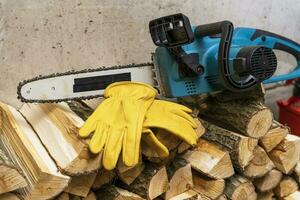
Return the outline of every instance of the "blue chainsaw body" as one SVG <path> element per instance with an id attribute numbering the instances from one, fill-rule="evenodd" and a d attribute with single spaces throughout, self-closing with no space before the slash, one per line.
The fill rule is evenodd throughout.
<path id="1" fill-rule="evenodd" d="M 225 76 L 221 73 L 218 58 L 219 46 L 221 38 L 217 36 L 207 36 L 203 37 L 195 37 L 193 42 L 180 47 L 188 54 L 198 54 L 198 63 L 204 67 L 203 73 L 201 75 L 193 76 L 180 76 L 178 63 L 174 57 L 166 47 L 158 47 L 155 52 L 153 57 L 154 63 L 158 68 L 163 86 L 166 94 L 164 95 L 171 97 L 181 97 L 204 93 L 211 93 L 222 90 L 227 89 L 221 76 Z M 235 28 L 232 35 L 231 45 L 229 49 L 228 62 L 230 67 L 238 56 L 238 54 L 242 48 L 249 46 L 261 46 L 273 49 L 278 49 L 292 54 L 297 59 L 297 65 L 293 71 L 284 75 L 272 76 L 262 82 L 265 83 L 270 83 L 292 79 L 300 77 L 300 45 L 293 41 L 273 33 L 257 29 L 249 28 Z M 196 27 L 191 27 L 194 32 Z"/>

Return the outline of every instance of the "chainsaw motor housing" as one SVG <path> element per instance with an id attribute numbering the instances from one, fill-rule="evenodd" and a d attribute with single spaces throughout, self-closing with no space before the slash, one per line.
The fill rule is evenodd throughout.
<path id="1" fill-rule="evenodd" d="M 229 90 L 235 92 L 240 92 L 250 90 L 260 83 L 265 82 L 269 83 L 291 79 L 300 76 L 300 45 L 293 41 L 273 33 L 257 29 L 249 28 L 234 28 L 231 22 L 225 21 L 192 27 L 187 17 L 182 14 L 178 14 L 160 18 L 149 23 L 150 33 L 154 42 L 158 47 L 153 55 L 153 61 L 156 72 L 159 73 L 160 80 L 158 80 L 163 88 L 163 95 L 169 97 L 181 97 L 205 93 L 213 93 L 222 90 Z M 277 67 L 277 59 L 273 49 L 279 49 L 287 52 L 293 55 L 297 59 L 298 65 L 292 73 L 276 76 L 273 75 Z M 174 25 L 166 25 L 166 23 L 172 23 L 172 20 L 184 27 L 180 37 L 172 37 L 167 33 L 164 34 L 164 27 L 177 27 Z M 170 28 L 168 28 L 167 32 L 171 32 Z M 189 57 L 194 58 L 186 61 Z M 174 40 L 180 38 L 178 42 Z M 172 19 L 176 16 L 176 20 Z M 161 25 L 163 21 L 165 25 Z"/>

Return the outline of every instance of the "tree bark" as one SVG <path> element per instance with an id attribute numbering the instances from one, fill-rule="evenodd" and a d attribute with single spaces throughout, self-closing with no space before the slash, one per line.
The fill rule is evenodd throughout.
<path id="1" fill-rule="evenodd" d="M 232 101 L 226 102 L 221 102 L 215 99 L 210 99 L 206 104 L 206 109 L 200 110 L 200 115 L 204 117 L 218 121 L 226 125 L 233 130 L 235 130 L 244 135 L 255 138 L 259 138 L 265 135 L 269 129 L 272 123 L 273 116 L 270 110 L 264 105 L 259 101 L 251 99 L 240 99 Z"/>
<path id="2" fill-rule="evenodd" d="M 208 140 L 219 144 L 227 150 L 230 154 L 231 159 L 234 167 L 237 171 L 243 171 L 244 169 L 249 163 L 253 158 L 253 154 L 255 149 L 257 145 L 257 139 L 252 138 L 244 136 L 239 134 L 222 128 L 207 121 L 203 120 L 201 120 L 201 121 L 203 125 L 206 129 L 207 130 L 203 136 L 203 138 L 207 139 Z"/>

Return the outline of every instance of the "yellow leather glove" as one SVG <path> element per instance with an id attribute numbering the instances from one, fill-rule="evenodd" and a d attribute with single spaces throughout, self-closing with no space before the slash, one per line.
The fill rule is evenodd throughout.
<path id="1" fill-rule="evenodd" d="M 186 142 L 191 145 L 196 145 L 197 139 L 198 137 L 195 130 L 197 126 L 192 116 L 191 117 L 192 110 L 182 105 L 175 103 L 167 101 L 159 100 L 155 100 L 152 104 L 146 114 L 144 123 L 143 125 L 145 130 L 152 128 L 159 128 L 164 129 L 171 134 L 173 134 Z M 153 137 L 149 137 L 148 140 L 151 140 L 152 143 L 157 143 L 156 148 L 160 146 Z M 162 148 L 160 151 L 164 151 Z"/>
<path id="2" fill-rule="evenodd" d="M 105 89 L 104 96 L 106 98 L 97 108 L 94 112 L 87 120 L 79 132 L 80 137 L 88 137 L 93 131 L 94 133 L 89 145 L 90 151 L 94 153 L 99 153 L 104 147 L 103 158 L 103 165 L 105 169 L 110 170 L 115 168 L 117 161 L 122 149 L 122 156 L 124 163 L 128 166 L 133 166 L 138 163 L 140 144 L 142 129 L 145 113 L 153 101 L 158 92 L 152 87 L 145 84 L 126 81 L 111 84 Z"/>

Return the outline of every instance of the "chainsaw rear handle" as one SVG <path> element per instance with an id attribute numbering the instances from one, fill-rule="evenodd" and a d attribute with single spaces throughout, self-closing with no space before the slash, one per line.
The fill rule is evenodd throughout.
<path id="1" fill-rule="evenodd" d="M 299 78 L 300 76 L 300 44 L 296 42 L 277 34 L 270 32 L 262 30 L 256 29 L 256 30 L 252 36 L 251 39 L 252 40 L 260 39 L 262 44 L 267 47 L 280 50 L 288 53 L 294 56 L 297 61 L 297 65 L 293 71 L 287 74 L 280 75 L 276 76 L 274 76 L 264 81 L 263 83 L 271 83 L 289 80 L 292 79 Z"/>
<path id="2" fill-rule="evenodd" d="M 200 25 L 196 27 L 194 33 L 196 37 L 204 37 L 208 36 L 219 35 L 219 33 L 221 38 L 220 41 L 218 51 L 218 62 L 220 73 L 220 77 L 225 86 L 228 90 L 235 91 L 240 91 L 240 89 L 238 85 L 232 78 L 230 74 L 229 65 L 229 54 L 231 43 L 234 28 L 233 24 L 229 21 L 222 21 L 220 22 L 212 23 L 210 24 Z"/>

